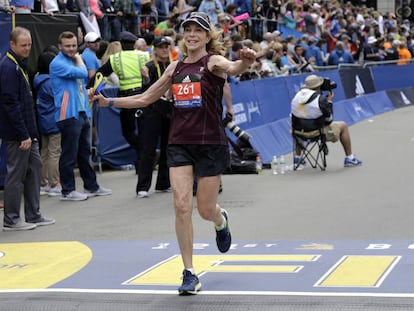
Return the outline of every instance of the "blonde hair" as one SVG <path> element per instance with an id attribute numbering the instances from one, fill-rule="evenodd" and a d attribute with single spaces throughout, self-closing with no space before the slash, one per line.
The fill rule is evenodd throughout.
<path id="1" fill-rule="evenodd" d="M 114 41 L 110 43 L 109 44 L 104 54 L 101 59 L 101 64 L 105 64 L 107 62 L 111 55 L 115 54 L 122 51 L 122 47 L 120 42 L 118 41 Z"/>
<path id="2" fill-rule="evenodd" d="M 206 44 L 206 48 L 207 52 L 218 55 L 225 55 L 225 48 L 223 43 L 221 39 L 222 34 L 222 30 L 216 30 L 216 28 L 212 26 L 211 25 L 211 30 L 209 33 L 210 37 L 210 41 Z M 183 54 L 187 55 L 187 48 L 185 45 L 183 40 L 182 40 L 178 43 L 180 50 L 181 50 Z"/>
<path id="3" fill-rule="evenodd" d="M 281 51 L 283 50 L 283 46 L 282 44 L 278 42 L 274 42 L 271 46 L 271 48 L 277 51 Z"/>

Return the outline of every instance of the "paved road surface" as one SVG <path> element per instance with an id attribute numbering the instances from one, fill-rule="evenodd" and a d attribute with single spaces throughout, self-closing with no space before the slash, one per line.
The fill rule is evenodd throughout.
<path id="1" fill-rule="evenodd" d="M 116 288 L 87 288 L 82 285 L 93 283 L 90 279 L 104 272 L 100 267 L 116 272 L 125 266 L 146 264 L 157 257 L 150 249 L 168 243 L 166 254 L 177 253 L 174 228 L 174 219 L 171 194 L 150 192 L 150 199 L 137 199 L 134 194 L 136 179 L 133 171 L 116 171 L 106 170 L 98 176 L 100 184 L 113 190 L 113 196 L 92 198 L 83 202 L 60 202 L 58 198 L 41 197 L 41 213 L 57 220 L 55 225 L 26 232 L 0 232 L 0 250 L 28 245 L 19 243 L 77 241 L 88 244 L 99 267 L 93 272 L 88 265 L 81 277 L 68 278 L 64 284 L 74 286 L 71 290 L 59 290 L 59 286 L 52 286 L 53 290 L 29 291 L 7 290 L 9 280 L 0 277 L 0 310 L 245 310 L 366 310 L 411 310 L 414 303 L 414 277 L 411 279 L 414 249 L 412 189 L 414 136 L 413 126 L 414 106 L 383 114 L 350 127 L 354 153 L 364 162 L 361 168 L 343 168 L 343 150 L 339 143 L 329 145 L 328 166 L 325 172 L 311 168 L 274 177 L 268 169 L 260 175 L 223 175 L 224 192 L 219 196 L 219 203 L 229 211 L 234 246 L 229 255 L 245 254 L 262 255 L 274 247 L 270 253 L 299 253 L 298 249 L 307 249 L 319 254 L 329 248 L 340 258 L 343 254 L 395 256 L 389 270 L 385 269 L 381 286 L 362 290 L 344 288 L 307 290 L 308 276 L 299 274 L 290 285 L 290 279 L 264 285 L 263 280 L 250 276 L 236 281 L 234 288 L 226 288 L 226 284 L 234 284 L 228 275 L 203 281 L 203 293 L 195 297 L 177 297 L 175 287 L 168 287 L 166 291 L 150 287 L 150 291 L 126 292 Z M 211 224 L 205 222 L 194 212 L 195 243 L 214 244 L 214 232 Z M 109 252 L 107 262 L 99 257 L 105 247 L 115 247 L 116 253 Z M 210 244 L 201 255 L 218 254 Z M 8 263 L 0 254 L 0 276 Z M 383 252 L 368 253 L 367 249 L 379 247 L 382 243 Z M 324 254 L 319 261 L 327 272 L 331 264 L 323 262 Z M 276 288 L 267 294 L 266 288 Z M 286 159 L 291 162 L 292 158 L 290 153 Z M 89 280 L 81 281 L 85 274 Z M 242 289 L 237 294 L 239 283 Z M 80 181 L 77 188 L 82 189 Z"/>

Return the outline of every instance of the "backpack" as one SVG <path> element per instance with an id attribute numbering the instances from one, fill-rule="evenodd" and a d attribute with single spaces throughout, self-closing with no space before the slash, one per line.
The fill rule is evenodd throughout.
<path id="1" fill-rule="evenodd" d="M 233 148 L 230 154 L 230 166 L 222 174 L 257 174 L 256 165 L 256 159 L 258 152 L 248 143 L 243 142 L 239 140 L 236 143 L 229 138 L 228 139 Z"/>

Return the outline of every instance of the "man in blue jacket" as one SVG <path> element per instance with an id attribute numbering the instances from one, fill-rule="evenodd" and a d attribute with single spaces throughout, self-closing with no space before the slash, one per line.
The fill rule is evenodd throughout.
<path id="1" fill-rule="evenodd" d="M 17 26 L 10 34 L 10 48 L 0 65 L 0 137 L 6 143 L 7 157 L 7 174 L 4 186 L 4 214 L 3 231 L 31 230 L 37 227 L 54 224 L 56 220 L 44 218 L 41 214 L 39 206 L 40 192 L 40 180 L 42 164 L 39 152 L 38 135 L 35 116 L 34 104 L 25 61 L 30 53 L 32 42 L 29 30 Z M 22 195 L 24 199 L 25 221 L 21 220 L 20 213 Z"/>
<path id="2" fill-rule="evenodd" d="M 351 64 L 355 62 L 350 52 L 345 49 L 344 44 L 341 40 L 336 43 L 336 48 L 332 51 L 331 52 L 328 59 L 328 65 L 333 65 L 337 66 L 337 65 L 346 63 Z"/>
<path id="3" fill-rule="evenodd" d="M 91 126 L 90 119 L 91 113 L 84 81 L 88 76 L 88 72 L 80 54 L 77 51 L 77 39 L 74 33 L 67 31 L 60 33 L 58 41 L 59 53 L 53 60 L 50 65 L 50 74 L 56 109 L 55 118 L 58 127 L 61 133 L 61 154 L 59 164 L 59 168 L 62 191 L 62 195 L 61 200 L 72 201 L 79 201 L 86 200 L 88 197 L 95 196 L 111 195 L 112 191 L 98 185 L 96 178 L 96 174 L 90 163 L 91 149 L 91 141 L 90 136 Z M 77 162 L 79 170 L 84 184 L 84 193 L 76 191 L 74 170 Z"/>

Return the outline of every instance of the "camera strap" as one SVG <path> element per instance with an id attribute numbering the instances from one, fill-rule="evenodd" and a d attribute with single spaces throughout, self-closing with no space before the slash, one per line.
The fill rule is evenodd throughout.
<path id="1" fill-rule="evenodd" d="M 314 100 L 316 99 L 319 94 L 319 93 L 315 91 L 310 97 L 304 104 L 304 105 L 308 104 Z"/>

